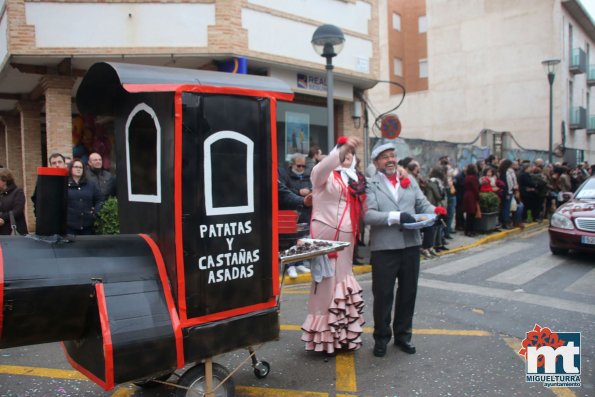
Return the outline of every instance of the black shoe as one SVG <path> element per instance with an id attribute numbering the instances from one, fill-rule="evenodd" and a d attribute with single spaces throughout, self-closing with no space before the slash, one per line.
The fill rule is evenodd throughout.
<path id="1" fill-rule="evenodd" d="M 449 234 L 444 236 L 446 239 L 453 239 L 453 236 Z"/>
<path id="2" fill-rule="evenodd" d="M 414 354 L 416 353 L 416 349 L 414 345 L 409 342 L 402 341 L 398 340 L 395 340 L 395 346 L 402 350 L 404 352 L 408 354 Z"/>
<path id="3" fill-rule="evenodd" d="M 375 343 L 373 351 L 373 355 L 377 357 L 384 357 L 386 353 L 386 344 L 379 343 Z"/>

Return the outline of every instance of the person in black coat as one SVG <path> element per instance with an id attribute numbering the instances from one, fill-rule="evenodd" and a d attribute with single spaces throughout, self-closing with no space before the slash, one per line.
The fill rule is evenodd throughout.
<path id="1" fill-rule="evenodd" d="M 85 173 L 87 180 L 93 182 L 97 186 L 100 193 L 102 201 L 106 200 L 111 196 L 116 197 L 116 177 L 107 170 L 103 168 L 103 160 L 100 154 L 96 152 L 92 152 L 89 156 L 88 166 Z"/>
<path id="2" fill-rule="evenodd" d="M 86 172 L 82 161 L 77 159 L 73 161 L 69 169 L 68 192 L 67 219 L 67 234 L 86 235 L 90 235 L 94 234 L 94 223 L 96 216 L 100 209 L 103 201 L 102 196 L 97 185 L 86 178 Z"/>
<path id="3" fill-rule="evenodd" d="M 293 193 L 302 197 L 308 196 L 312 191 L 312 184 L 310 180 L 310 175 L 305 172 L 306 162 L 306 156 L 300 153 L 297 153 L 292 156 L 290 165 L 288 169 L 284 170 L 284 172 L 279 174 L 280 179 L 286 187 L 290 189 Z M 311 215 L 311 207 L 303 207 L 298 210 L 299 214 L 299 223 L 309 223 Z"/>
<path id="4" fill-rule="evenodd" d="M 14 181 L 14 178 L 10 170 L 3 168 L 0 171 L 0 235 L 10 235 L 12 231 L 12 222 L 14 221 L 18 233 L 25 236 L 28 232 L 24 211 L 26 199 L 23 190 L 17 187 Z"/>

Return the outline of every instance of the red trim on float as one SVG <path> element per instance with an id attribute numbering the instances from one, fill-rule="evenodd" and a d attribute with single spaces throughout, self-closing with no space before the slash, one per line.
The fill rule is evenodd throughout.
<path id="1" fill-rule="evenodd" d="M 105 390 L 110 390 L 107 387 L 106 382 L 95 375 L 74 360 L 69 354 L 64 344 L 64 342 L 60 342 L 65 356 L 70 365 L 76 370 L 104 389 Z"/>
<path id="2" fill-rule="evenodd" d="M 278 193 L 277 154 L 277 137 L 276 114 L 277 102 L 275 98 L 270 99 L 271 146 L 272 166 L 271 170 L 272 178 L 271 190 L 272 190 L 272 244 L 272 253 L 271 258 L 272 272 L 273 294 L 276 298 L 280 293 L 279 270 L 279 264 L 274 262 L 279 257 L 278 240 Z"/>
<path id="3" fill-rule="evenodd" d="M 282 93 L 273 91 L 259 90 L 235 87 L 216 86 L 198 85 L 180 85 L 178 88 L 178 92 L 182 91 L 187 92 L 195 92 L 206 93 L 223 94 L 258 97 L 274 98 L 282 100 L 291 101 L 294 97 L 294 93 Z"/>
<path id="4" fill-rule="evenodd" d="M 153 92 L 175 92 L 180 85 L 181 84 L 134 84 L 131 83 L 127 84 L 123 84 L 122 86 L 126 91 L 130 93 Z"/>
<path id="5" fill-rule="evenodd" d="M 215 314 L 206 315 L 189 319 L 182 325 L 185 327 L 193 326 L 221 320 L 226 319 L 233 317 L 258 311 L 276 307 L 277 305 L 276 298 L 272 298 L 266 302 L 220 312 L 214 313 Z"/>
<path id="6" fill-rule="evenodd" d="M 283 93 L 274 91 L 258 90 L 245 88 L 221 86 L 213 86 L 190 84 L 123 84 L 123 88 L 130 93 L 149 92 L 174 92 L 179 93 L 183 91 L 186 92 L 200 92 L 207 93 L 230 94 L 245 96 L 257 96 L 271 98 L 275 98 L 290 101 L 294 98 L 294 93 Z"/>
<path id="7" fill-rule="evenodd" d="M 175 94 L 175 112 L 174 135 L 174 223 L 176 262 L 177 294 L 179 315 L 182 325 L 185 325 L 187 321 L 187 312 L 185 290 L 185 275 L 183 249 L 182 224 L 182 164 L 182 92 L 178 90 Z"/>
<path id="8" fill-rule="evenodd" d="M 271 136 L 275 138 L 271 140 L 273 160 L 273 165 L 277 164 L 276 143 L 276 125 L 276 103 L 275 98 L 286 100 L 292 100 L 294 95 L 265 91 L 251 90 L 235 87 L 223 87 L 188 85 L 181 85 L 176 88 L 175 99 L 174 155 L 174 221 L 176 256 L 176 263 L 178 287 L 178 304 L 181 326 L 184 328 L 245 314 L 276 307 L 276 297 L 279 293 L 277 264 L 273 264 L 273 275 L 277 273 L 277 278 L 273 277 L 273 297 L 266 302 L 192 318 L 188 318 L 187 311 L 185 288 L 185 275 L 183 251 L 182 212 L 182 180 L 181 176 L 182 168 L 182 94 L 186 92 L 224 94 L 243 96 L 254 96 L 268 98 L 271 102 Z M 272 197 L 275 198 L 277 194 L 277 181 L 274 180 Z M 273 234 L 273 248 L 278 248 L 277 235 Z M 273 220 L 276 216 L 276 199 L 273 203 Z M 278 251 L 273 251 L 273 258 L 278 258 Z M 274 223 L 272 232 L 276 231 L 276 221 Z"/>
<path id="9" fill-rule="evenodd" d="M 64 168 L 39 167 L 38 167 L 37 170 L 37 174 L 39 175 L 54 176 L 68 176 L 69 172 L 68 173 L 68 169 Z"/>
<path id="10" fill-rule="evenodd" d="M 156 262 L 164 292 L 165 298 L 173 328 L 176 342 L 176 346 L 177 368 L 179 369 L 185 367 L 183 343 L 183 336 L 179 319 L 174 302 L 162 255 L 157 245 L 151 237 L 145 234 L 139 234 L 148 244 L 152 251 Z"/>
<path id="11" fill-rule="evenodd" d="M 99 283 L 95 285 L 95 286 L 98 309 L 102 332 L 105 369 L 104 368 L 105 379 L 101 379 L 73 359 L 69 354 L 63 342 L 61 344 L 67 360 L 72 367 L 97 384 L 105 390 L 110 390 L 114 388 L 114 376 L 113 353 L 113 348 L 109 326 L 108 316 L 106 306 L 103 284 Z"/>
<path id="12" fill-rule="evenodd" d="M 4 301 L 4 265 L 3 254 L 1 244 L 0 247 L 0 339 L 1 339 L 3 327 L 3 321 Z"/>
<path id="13" fill-rule="evenodd" d="M 109 390 L 114 387 L 114 372 L 113 351 L 113 347 L 112 343 L 105 297 L 104 288 L 103 284 L 97 283 L 95 287 L 97 295 L 97 300 L 100 320 L 102 332 L 104 352 L 105 370 L 105 384 L 104 389 Z"/>

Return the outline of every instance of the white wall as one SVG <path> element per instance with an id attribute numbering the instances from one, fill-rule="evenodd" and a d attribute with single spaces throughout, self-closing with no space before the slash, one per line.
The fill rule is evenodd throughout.
<path id="1" fill-rule="evenodd" d="M 344 1 L 330 0 L 249 0 L 249 3 L 263 6 L 290 14 L 314 20 L 320 20 L 322 23 L 335 25 L 341 28 L 368 35 L 368 23 L 371 18 L 371 9 L 370 4 L 360 1 L 348 2 Z"/>
<path id="2" fill-rule="evenodd" d="M 242 27 L 248 31 L 248 46 L 250 50 L 269 54 L 278 55 L 303 61 L 325 64 L 325 59 L 315 53 L 310 42 L 314 32 L 321 23 L 316 25 L 299 21 L 292 21 L 282 17 L 250 9 L 242 9 Z M 351 35 L 344 32 L 345 38 L 345 44 L 341 53 L 332 60 L 334 66 L 357 72 L 370 73 L 369 68 L 373 51 L 372 41 Z M 319 15 L 330 15 L 319 8 Z M 335 1 L 333 3 L 341 4 L 341 2 Z M 364 60 L 363 67 L 360 58 Z"/>
<path id="3" fill-rule="evenodd" d="M 595 43 L 588 38 L 576 22 L 565 10 L 561 9 L 560 21 L 562 46 L 559 58 L 562 60 L 556 76 L 557 82 L 555 95 L 558 95 L 563 105 L 559 111 L 559 117 L 566 122 L 566 146 L 570 148 L 589 150 L 592 153 L 586 153 L 586 158 L 595 164 L 595 135 L 588 136 L 585 129 L 571 131 L 568 127 L 570 120 L 569 108 L 579 106 L 587 109 L 587 123 L 590 116 L 595 114 L 595 102 L 593 97 L 595 94 L 595 89 L 591 88 L 589 89 L 586 84 L 589 65 L 595 64 Z M 587 73 L 573 75 L 569 72 L 570 58 L 569 24 L 573 27 L 573 36 L 572 49 L 579 48 L 586 52 L 588 43 L 590 47 L 589 59 L 587 59 Z M 591 106 L 587 103 L 587 92 L 590 92 L 590 97 Z M 572 94 L 570 91 L 570 82 L 572 82 Z M 572 95 L 572 104 L 570 99 Z"/>
<path id="4" fill-rule="evenodd" d="M 549 130 L 549 84 L 541 63 L 545 59 L 562 56 L 563 47 L 561 7 L 558 0 L 495 1 L 491 0 L 433 0 L 427 2 L 429 82 L 429 91 L 407 94 L 404 102 L 397 112 L 404 126 L 400 137 L 457 142 L 469 142 L 483 129 L 510 131 L 521 145 L 529 149 L 547 150 Z M 554 145 L 561 142 L 560 125 L 567 117 L 563 80 L 557 76 L 554 97 Z M 374 105 L 381 112 L 391 109 L 400 97 L 389 98 L 387 85 L 380 84 L 369 93 Z M 595 139 L 573 141 L 573 147 L 568 140 L 566 146 L 588 150 L 586 156 L 595 162 Z M 386 19 L 385 1 L 380 1 L 380 20 Z M 577 86 L 585 87 L 584 77 L 575 77 Z M 380 78 L 390 78 L 388 69 L 383 66 Z M 585 40 L 579 37 L 575 26 L 575 40 Z M 568 64 L 560 66 L 562 70 L 568 71 Z M 387 29 L 381 31 L 381 35 L 387 35 Z M 586 136 L 584 129 L 580 136 Z M 592 43 L 591 52 L 595 51 Z"/>
<path id="5" fill-rule="evenodd" d="M 200 4 L 177 3 L 173 4 L 97 3 L 71 3 L 25 2 L 27 24 L 35 26 L 36 44 L 39 48 L 63 47 L 103 48 L 108 47 L 204 47 L 208 45 L 207 26 L 215 24 L 215 4 Z"/>

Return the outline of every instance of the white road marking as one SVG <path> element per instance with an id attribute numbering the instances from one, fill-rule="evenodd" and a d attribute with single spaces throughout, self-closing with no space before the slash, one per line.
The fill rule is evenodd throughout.
<path id="1" fill-rule="evenodd" d="M 490 281 L 514 285 L 522 285 L 530 281 L 565 262 L 566 258 L 557 257 L 548 253 L 523 263 L 510 269 L 496 275 L 487 280 Z"/>
<path id="2" fill-rule="evenodd" d="M 595 296 L 595 269 L 589 270 L 589 272 L 567 287 L 564 290 L 568 292 L 577 293 L 593 296 Z"/>
<path id="3" fill-rule="evenodd" d="M 514 242 L 510 243 L 506 243 L 497 247 L 491 247 L 481 252 L 459 259 L 451 261 L 445 264 L 421 271 L 425 273 L 440 275 L 453 275 L 480 266 L 489 261 L 495 260 L 520 251 L 528 249 L 531 245 L 524 242 Z"/>
<path id="4" fill-rule="evenodd" d="M 591 315 L 595 315 L 595 305 L 574 301 L 527 293 L 495 288 L 478 286 L 420 278 L 419 281 L 419 286 L 424 287 L 450 291 L 458 293 L 464 293 L 505 300 L 514 301 L 552 308 L 587 314 Z"/>

